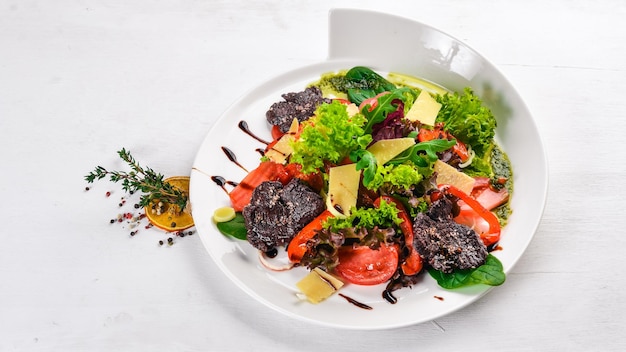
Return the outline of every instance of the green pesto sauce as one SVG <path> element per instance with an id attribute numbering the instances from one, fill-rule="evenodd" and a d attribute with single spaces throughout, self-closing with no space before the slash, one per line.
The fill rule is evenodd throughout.
<path id="1" fill-rule="evenodd" d="M 491 151 L 490 161 L 494 176 L 494 179 L 505 178 L 506 180 L 505 186 L 509 194 L 509 201 L 493 210 L 500 220 L 501 226 L 503 226 L 507 223 L 508 219 L 512 212 L 510 205 L 510 199 L 513 193 L 513 172 L 510 160 L 504 151 L 495 143 Z"/>
<path id="2" fill-rule="evenodd" d="M 347 91 L 349 84 L 345 78 L 346 70 L 342 70 L 336 73 L 328 73 L 322 74 L 319 80 L 310 84 L 309 86 L 316 86 L 321 89 L 323 97 L 334 97 L 343 99 L 347 99 Z"/>

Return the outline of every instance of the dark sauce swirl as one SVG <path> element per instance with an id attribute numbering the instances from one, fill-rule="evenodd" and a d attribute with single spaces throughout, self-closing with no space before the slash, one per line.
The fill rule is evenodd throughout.
<path id="1" fill-rule="evenodd" d="M 229 160 L 238 166 L 245 171 L 248 172 L 248 170 L 242 165 L 238 162 L 235 154 L 232 150 L 226 147 L 222 146 L 221 148 L 222 150 L 226 155 Z"/>
<path id="2" fill-rule="evenodd" d="M 242 121 L 239 122 L 238 126 L 242 131 L 258 141 L 267 145 L 271 143 L 262 139 L 256 135 L 252 132 L 250 130 L 247 123 L 248 122 Z"/>
<path id="3" fill-rule="evenodd" d="M 356 300 L 341 293 L 337 294 L 342 297 L 348 301 L 350 303 L 360 308 L 368 310 L 371 310 L 374 309 L 370 306 L 360 302 L 356 301 Z"/>

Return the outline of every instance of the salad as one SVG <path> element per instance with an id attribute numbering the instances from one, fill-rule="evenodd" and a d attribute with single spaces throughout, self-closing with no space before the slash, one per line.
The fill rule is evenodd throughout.
<path id="1" fill-rule="evenodd" d="M 430 83 L 402 75 L 389 74 L 386 78 L 366 67 L 357 66 L 340 72 L 325 74 L 300 92 L 287 92 L 268 109 L 266 115 L 274 139 L 267 144 L 258 165 L 228 193 L 231 205 L 217 210 L 213 218 L 222 234 L 246 241 L 259 250 L 261 260 L 270 270 L 287 270 L 293 267 L 307 267 L 311 272 L 296 285 L 311 302 L 318 303 L 337 291 L 345 284 L 374 286 L 383 285 L 382 296 L 391 303 L 395 303 L 394 291 L 417 284 L 424 275 L 430 275 L 443 288 L 450 289 L 479 284 L 496 286 L 506 281 L 503 269 L 496 255 L 502 228 L 511 212 L 509 202 L 513 187 L 512 168 L 507 157 L 494 140 L 496 121 L 492 113 L 468 87 L 462 92 L 451 92 Z M 278 267 L 270 263 L 269 257 L 287 256 L 288 264 Z"/>

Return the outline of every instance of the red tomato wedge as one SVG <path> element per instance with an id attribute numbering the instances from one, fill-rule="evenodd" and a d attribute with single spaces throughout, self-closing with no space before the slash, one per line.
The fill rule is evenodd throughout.
<path id="1" fill-rule="evenodd" d="M 359 285 L 376 285 L 386 282 L 392 277 L 396 270 L 398 265 L 398 248 L 394 245 L 388 245 L 382 244 L 379 249 L 372 249 L 367 246 L 362 246 L 339 249 L 339 263 L 334 270 L 336 274 L 348 282 Z"/>
<path id="2" fill-rule="evenodd" d="M 384 194 L 375 200 L 374 204 L 377 208 L 382 200 L 383 200 L 394 205 L 399 210 L 398 215 L 402 221 L 399 226 L 405 238 L 405 243 L 409 253 L 404 261 L 401 265 L 401 268 L 404 274 L 408 276 L 415 275 L 422 270 L 423 264 L 420 256 L 414 246 L 414 239 L 413 224 L 403 204 L 399 201 L 392 197 Z"/>

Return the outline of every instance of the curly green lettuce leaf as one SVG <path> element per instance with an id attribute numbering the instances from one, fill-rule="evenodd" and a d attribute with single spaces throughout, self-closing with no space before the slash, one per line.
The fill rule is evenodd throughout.
<path id="1" fill-rule="evenodd" d="M 408 190 L 413 186 L 422 181 L 426 172 L 419 170 L 421 169 L 410 162 L 398 165 L 388 164 L 382 166 L 378 166 L 372 180 L 367 184 L 363 184 L 369 189 L 375 190 L 384 187 L 388 189 L 397 189 Z"/>
<path id="2" fill-rule="evenodd" d="M 293 152 L 291 156 L 291 162 L 301 164 L 303 173 L 312 173 L 323 167 L 325 161 L 336 163 L 349 155 L 352 151 L 365 148 L 372 140 L 371 135 L 364 133 L 363 127 L 367 121 L 363 115 L 359 114 L 349 117 L 346 106 L 337 101 L 328 104 L 321 104 L 317 109 L 314 117 L 304 122 L 302 131 L 299 138 L 292 143 Z"/>
<path id="3" fill-rule="evenodd" d="M 456 93 L 452 94 L 437 95 L 435 98 L 442 106 L 438 114 L 436 122 L 444 122 L 444 130 L 450 133 L 464 143 L 470 145 L 478 156 L 483 156 L 494 142 L 493 138 L 495 134 L 496 125 L 496 120 L 490 109 L 483 105 L 481 99 L 474 94 L 470 87 L 464 89 L 463 94 Z"/>
<path id="4" fill-rule="evenodd" d="M 348 228 L 362 228 L 371 229 L 375 227 L 384 228 L 388 228 L 400 224 L 402 220 L 398 216 L 399 211 L 396 206 L 383 200 L 377 208 L 353 208 L 349 216 L 344 218 L 334 217 L 330 217 L 324 222 L 323 227 L 327 229 L 332 229 L 332 231 L 336 231 Z"/>

